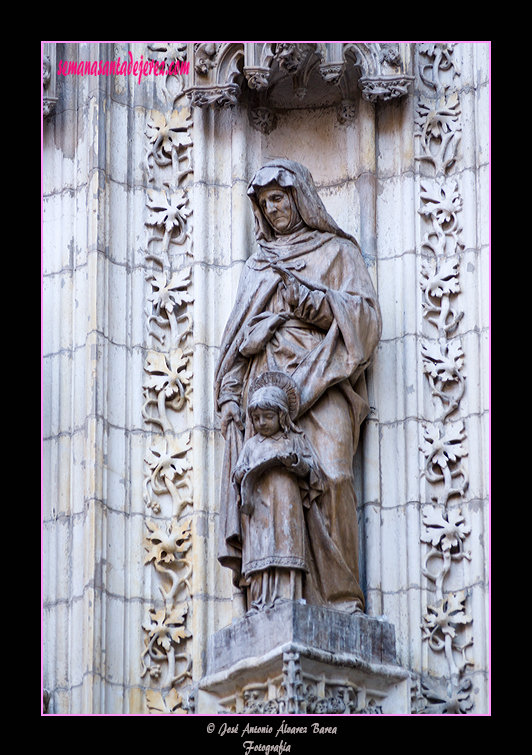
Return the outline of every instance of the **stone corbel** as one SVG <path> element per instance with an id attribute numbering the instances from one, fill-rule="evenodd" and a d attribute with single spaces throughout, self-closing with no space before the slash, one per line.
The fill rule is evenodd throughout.
<path id="1" fill-rule="evenodd" d="M 319 46 L 320 59 L 319 69 L 320 73 L 324 80 L 337 86 L 346 68 L 346 61 L 343 52 L 343 45 L 336 43 L 326 43 Z"/>
<path id="2" fill-rule="evenodd" d="M 185 91 L 192 107 L 230 107 L 236 105 L 241 92 L 241 87 L 239 81 L 242 77 L 242 66 L 244 54 L 244 43 L 230 43 L 226 44 L 206 43 L 199 44 L 188 43 L 187 58 L 190 63 L 190 85 Z"/>
<path id="3" fill-rule="evenodd" d="M 360 77 L 358 83 L 364 99 L 374 102 L 381 100 L 386 101 L 407 95 L 413 76 L 405 74 L 400 43 L 376 43 L 372 44 L 354 43 L 347 43 L 342 45 L 344 58 L 355 68 L 360 71 Z"/>
<path id="4" fill-rule="evenodd" d="M 47 119 L 53 112 L 58 99 L 56 91 L 56 73 L 57 69 L 56 60 L 56 45 L 52 43 L 43 43 L 43 117 Z"/>
<path id="5" fill-rule="evenodd" d="M 272 43 L 246 43 L 244 46 L 244 66 L 243 70 L 249 87 L 254 90 L 260 91 L 268 88 L 270 81 L 271 68 L 274 55 Z"/>
<path id="6" fill-rule="evenodd" d="M 358 84 L 361 88 L 364 99 L 374 102 L 380 100 L 386 101 L 407 95 L 409 86 L 413 78 L 409 76 L 379 76 L 375 77 L 361 77 Z"/>

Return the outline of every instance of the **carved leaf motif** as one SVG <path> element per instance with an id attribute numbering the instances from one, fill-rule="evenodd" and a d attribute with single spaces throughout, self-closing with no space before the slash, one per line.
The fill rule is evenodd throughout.
<path id="1" fill-rule="evenodd" d="M 174 519 L 170 524 L 155 523 L 149 519 L 145 524 L 150 532 L 146 537 L 148 544 L 148 554 L 145 560 L 145 564 L 155 561 L 157 563 L 171 563 L 176 561 L 176 554 L 185 552 L 191 547 L 190 536 L 190 521 L 182 525 L 178 524 Z"/>
<path id="2" fill-rule="evenodd" d="M 422 283 L 422 288 L 429 294 L 435 297 L 440 298 L 446 295 L 454 294 L 460 292 L 460 287 L 458 278 L 459 268 L 459 259 L 444 259 L 438 269 L 433 273 L 429 263 L 424 260 L 421 271 L 422 275 L 425 279 Z"/>
<path id="3" fill-rule="evenodd" d="M 446 428 L 442 441 L 442 450 L 450 461 L 455 461 L 462 456 L 467 455 L 467 451 L 461 446 L 461 441 L 465 439 L 465 431 L 462 422 L 460 426 L 448 425 Z"/>
<path id="4" fill-rule="evenodd" d="M 185 231 L 186 219 L 192 212 L 185 207 L 188 202 L 188 197 L 184 190 L 180 189 L 169 196 L 164 190 L 158 191 L 151 191 L 147 202 L 147 206 L 150 212 L 149 218 L 146 222 L 146 225 L 152 225 L 164 228 L 166 233 L 170 234 L 175 231 L 179 231 L 178 238 L 173 240 L 177 243 L 183 243 L 185 236 Z"/>
<path id="5" fill-rule="evenodd" d="M 191 272 L 189 267 L 185 269 L 174 273 L 166 289 L 168 292 L 168 296 L 177 306 L 181 306 L 184 302 L 189 303 L 193 300 L 190 294 L 189 294 L 184 291 L 191 282 L 190 277 Z"/>
<path id="6" fill-rule="evenodd" d="M 183 640 L 190 637 L 191 633 L 187 630 L 183 626 L 188 609 L 188 603 L 182 603 L 171 610 L 166 619 L 166 625 L 170 627 L 170 635 L 173 642 L 177 644 Z"/>
<path id="7" fill-rule="evenodd" d="M 450 637 L 456 637 L 456 631 L 453 624 L 469 624 L 473 621 L 472 617 L 466 614 L 464 606 L 462 604 L 466 598 L 465 590 L 461 590 L 450 594 L 435 606 L 427 606 L 427 612 L 423 617 L 425 621 L 427 630 L 433 630 L 438 629 Z"/>
<path id="8" fill-rule="evenodd" d="M 458 120 L 460 113 L 459 103 L 457 97 L 453 96 L 447 102 L 445 107 L 438 109 L 431 108 L 431 105 L 420 102 L 417 107 L 418 114 L 415 118 L 415 123 L 422 128 L 424 139 L 431 138 L 440 139 L 446 134 L 459 130 Z"/>
<path id="9" fill-rule="evenodd" d="M 192 468 L 190 464 L 185 458 L 179 458 L 190 449 L 190 433 L 180 438 L 167 439 L 161 437 L 157 438 L 147 451 L 146 460 L 151 469 L 172 481 L 176 475 L 180 476 Z"/>
<path id="10" fill-rule="evenodd" d="M 189 607 L 186 603 L 182 603 L 167 613 L 166 609 L 155 610 L 153 608 L 149 610 L 150 620 L 142 624 L 143 629 L 147 632 L 150 638 L 157 645 L 161 646 L 166 652 L 170 651 L 173 642 L 177 644 L 183 639 L 190 637 L 192 635 L 182 625 Z"/>
<path id="11" fill-rule="evenodd" d="M 154 144 L 158 142 L 158 146 L 165 152 L 169 154 L 173 147 L 178 150 L 192 145 L 192 140 L 187 131 L 178 112 L 173 110 L 168 122 L 163 114 L 155 110 L 152 110 L 148 119 L 146 133 L 150 142 Z"/>
<path id="12" fill-rule="evenodd" d="M 448 466 L 449 461 L 453 462 L 463 456 L 467 455 L 467 452 L 460 443 L 465 439 L 465 430 L 462 421 L 456 425 L 447 425 L 444 430 L 443 436 L 440 437 L 440 432 L 438 427 L 430 426 L 425 426 L 423 443 L 421 449 L 430 460 L 443 468 Z"/>
<path id="13" fill-rule="evenodd" d="M 447 519 L 445 519 L 441 510 L 435 507 L 428 506 L 423 514 L 423 523 L 428 529 L 428 533 L 421 536 L 422 542 L 430 543 L 436 547 L 440 544 L 443 551 L 449 550 L 453 547 L 458 545 L 470 533 L 471 529 L 465 522 L 465 518 L 461 513 L 460 509 L 453 509 L 447 512 Z"/>
<path id="14" fill-rule="evenodd" d="M 182 42 L 178 43 L 149 43 L 147 48 L 151 51 L 161 53 L 160 57 L 166 61 L 178 60 L 182 60 L 186 59 L 187 44 Z"/>
<path id="15" fill-rule="evenodd" d="M 420 712 L 426 714 L 467 714 L 473 707 L 474 703 L 470 699 L 470 693 L 472 685 L 471 679 L 467 679 L 461 680 L 457 686 L 449 686 L 446 680 L 437 680 L 432 679 L 422 681 L 423 696 L 429 702 Z"/>
<path id="16" fill-rule="evenodd" d="M 187 711 L 182 708 L 183 700 L 175 688 L 172 688 L 164 698 L 160 691 L 149 689 L 146 692 L 147 705 L 150 713 L 157 714 L 186 714 Z"/>
<path id="17" fill-rule="evenodd" d="M 192 296 L 185 291 L 190 282 L 190 267 L 173 274 L 169 284 L 164 273 L 152 273 L 150 280 L 155 291 L 147 298 L 161 308 L 165 308 L 168 312 L 172 312 L 175 306 L 180 306 L 184 303 L 189 303 L 193 301 Z"/>
<path id="18" fill-rule="evenodd" d="M 447 364 L 451 375 L 456 371 L 458 371 L 462 368 L 464 355 L 461 345 L 460 339 L 455 339 L 447 343 L 447 350 L 445 366 L 447 370 Z"/>
<path id="19" fill-rule="evenodd" d="M 164 627 L 164 621 L 166 614 L 166 609 L 155 610 L 153 608 L 148 611 L 150 617 L 148 621 L 143 622 L 142 626 L 145 631 L 149 633 L 150 639 L 154 638 L 158 641 L 160 635 L 164 638 L 166 631 Z"/>
<path id="20" fill-rule="evenodd" d="M 153 389 L 158 392 L 165 390 L 165 395 L 169 398 L 176 394 L 182 395 L 185 386 L 189 384 L 192 377 L 192 373 L 185 370 L 188 362 L 188 358 L 181 349 L 176 349 L 169 357 L 169 364 L 168 364 L 166 355 L 160 352 L 152 351 L 148 353 L 145 370 L 151 374 L 145 378 L 145 386 Z"/>
<path id="21" fill-rule="evenodd" d="M 440 226 L 450 222 L 462 208 L 462 199 L 458 190 L 457 181 L 452 181 L 447 186 L 429 185 L 421 185 L 421 198 L 426 204 L 418 211 L 422 214 L 432 216 Z"/>
<path id="22" fill-rule="evenodd" d="M 146 371 L 152 373 L 145 381 L 146 387 L 153 388 L 158 392 L 165 389 L 169 382 L 168 375 L 170 371 L 166 363 L 165 355 L 159 352 L 149 352 L 147 358 L 147 362 L 145 366 Z"/>
<path id="23" fill-rule="evenodd" d="M 464 355 L 462 349 L 459 339 L 448 342 L 443 348 L 439 343 L 423 342 L 421 346 L 422 350 L 424 369 L 428 373 L 434 378 L 446 382 L 457 380 L 458 374 L 463 365 L 463 359 Z"/>

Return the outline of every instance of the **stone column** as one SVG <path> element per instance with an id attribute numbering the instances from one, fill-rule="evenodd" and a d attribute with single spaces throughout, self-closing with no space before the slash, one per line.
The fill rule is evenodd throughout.
<path id="1" fill-rule="evenodd" d="M 145 313 L 147 289 L 143 246 L 146 180 L 143 167 L 146 112 L 143 97 L 154 104 L 154 93 L 138 87 L 132 76 L 78 75 L 57 76 L 58 101 L 54 112 L 43 124 L 43 608 L 43 684 L 50 693 L 49 713 L 136 713 L 145 711 L 145 694 L 140 674 L 145 612 L 151 598 L 151 587 L 143 561 L 145 505 L 143 501 L 143 463 L 147 441 L 142 415 L 144 367 L 146 350 Z M 140 58 L 144 46 L 84 43 L 57 45 L 56 60 L 78 65 L 82 61 L 97 67 L 106 62 Z"/>
<path id="2" fill-rule="evenodd" d="M 414 92 L 396 105 L 384 107 L 377 113 L 377 274 L 384 329 L 373 371 L 375 412 L 367 421 L 363 445 L 365 542 L 369 612 L 385 615 L 396 627 L 398 660 L 417 675 L 413 712 L 480 713 L 486 711 L 487 637 L 487 521 L 488 395 L 487 376 L 488 300 L 487 201 L 488 121 L 487 108 L 488 64 L 486 44 L 460 44 L 412 45 L 411 67 L 416 77 Z"/>

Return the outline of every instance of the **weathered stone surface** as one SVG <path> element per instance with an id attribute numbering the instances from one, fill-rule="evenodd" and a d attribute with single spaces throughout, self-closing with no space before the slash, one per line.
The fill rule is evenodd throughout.
<path id="1" fill-rule="evenodd" d="M 288 643 L 300 645 L 334 654 L 348 654 L 368 663 L 396 664 L 394 627 L 389 623 L 358 613 L 352 615 L 322 607 L 308 605 L 300 602 L 286 602 L 257 614 L 246 617 L 217 632 L 209 641 L 207 674 L 219 672 L 247 658 L 261 656 Z"/>
<path id="2" fill-rule="evenodd" d="M 360 613 L 352 615 L 326 608 L 288 601 L 242 619 L 219 631 L 210 639 L 208 647 L 207 674 L 200 680 L 195 697 L 197 713 L 275 714 L 280 713 L 378 714 L 410 712 L 410 673 L 396 663 L 394 626 L 389 623 Z"/>

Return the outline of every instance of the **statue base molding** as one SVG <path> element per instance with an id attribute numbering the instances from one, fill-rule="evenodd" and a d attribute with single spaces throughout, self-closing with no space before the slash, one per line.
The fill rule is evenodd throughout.
<path id="1" fill-rule="evenodd" d="M 410 713 L 410 673 L 397 664 L 395 650 L 395 630 L 392 624 L 360 613 L 349 614 L 327 608 L 308 605 L 301 601 L 287 601 L 256 614 L 248 616 L 220 630 L 210 638 L 208 646 L 207 673 L 199 683 L 196 699 L 196 713 L 201 714 L 403 714 Z"/>

